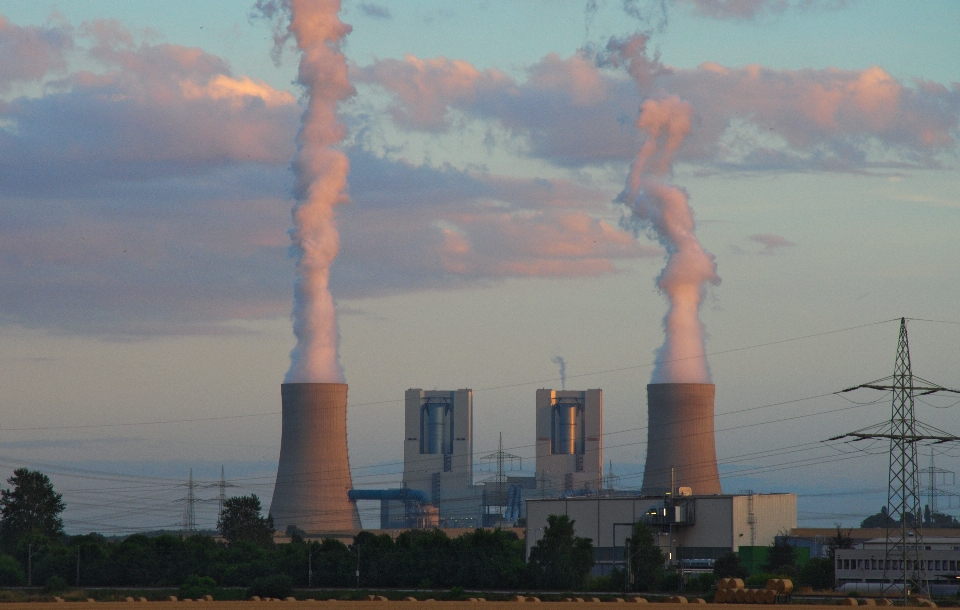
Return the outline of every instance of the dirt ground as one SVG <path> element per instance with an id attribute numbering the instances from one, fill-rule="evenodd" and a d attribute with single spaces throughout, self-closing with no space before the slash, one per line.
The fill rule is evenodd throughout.
<path id="1" fill-rule="evenodd" d="M 0 604 L 1 610 L 170 610 L 174 607 L 201 610 L 307 610 L 311 608 L 327 610 L 402 610 L 406 607 L 426 607 L 436 610 L 515 610 L 520 602 L 414 602 L 392 601 L 383 602 L 331 600 L 327 601 L 267 602 L 263 601 L 205 602 L 43 602 Z M 604 607 L 615 606 L 619 608 L 648 608 L 652 606 L 662 610 L 677 608 L 678 604 L 654 603 L 642 604 L 603 602 Z M 583 609 L 585 604 L 576 602 L 543 602 L 552 608 Z M 725 610 L 756 610 L 757 604 L 718 604 Z M 804 604 L 799 606 L 804 610 L 837 609 L 837 605 L 810 605 Z M 683 604 L 682 607 L 695 607 L 700 604 Z"/>

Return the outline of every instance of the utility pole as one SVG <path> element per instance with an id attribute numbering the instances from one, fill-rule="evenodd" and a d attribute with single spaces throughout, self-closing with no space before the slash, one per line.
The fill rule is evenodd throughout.
<path id="1" fill-rule="evenodd" d="M 79 587 L 80 585 L 80 557 L 81 549 L 78 544 L 77 551 L 76 574 L 76 586 Z"/>
<path id="2" fill-rule="evenodd" d="M 891 417 L 889 421 L 835 437 L 828 440 L 848 438 L 853 440 L 888 439 L 890 444 L 887 511 L 888 515 L 883 580 L 892 588 L 894 577 L 901 581 L 903 605 L 907 606 L 911 586 L 927 592 L 926 564 L 923 558 L 922 513 L 920 500 L 917 444 L 923 442 L 934 444 L 958 441 L 958 437 L 916 420 L 914 408 L 915 397 L 942 392 L 960 393 L 960 391 L 945 388 L 913 375 L 912 371 L 905 317 L 901 319 L 897 353 L 893 376 L 843 390 L 837 394 L 865 388 L 892 392 Z"/>

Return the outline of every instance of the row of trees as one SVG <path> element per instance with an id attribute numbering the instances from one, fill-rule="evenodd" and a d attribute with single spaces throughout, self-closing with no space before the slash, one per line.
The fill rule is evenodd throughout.
<path id="1" fill-rule="evenodd" d="M 200 583 L 245 587 L 264 579 L 279 578 L 289 586 L 338 587 L 472 588 L 569 590 L 586 588 L 643 591 L 677 588 L 677 575 L 664 571 L 664 556 L 648 526 L 637 522 L 627 543 L 627 569 L 590 581 L 595 555 L 591 540 L 575 536 L 574 522 L 565 516 L 550 516 L 542 536 L 525 562 L 524 542 L 511 532 L 480 529 L 453 539 L 440 530 L 410 530 L 395 538 L 361 531 L 349 546 L 335 539 L 307 542 L 294 529 L 291 544 L 274 545 L 272 517 L 263 515 L 259 499 L 254 495 L 227 499 L 217 524 L 225 543 L 208 536 L 135 535 L 113 542 L 97 534 L 65 537 L 60 516 L 66 505 L 43 473 L 18 468 L 10 479 L 11 489 L 0 491 L 0 585 L 43 584 L 51 579 L 77 586 L 175 587 Z M 769 551 L 768 572 L 793 576 L 803 583 L 822 589 L 833 585 L 833 559 L 811 560 L 800 571 L 796 566 L 794 548 L 782 537 Z M 746 575 L 736 555 L 717 561 L 714 577 Z M 698 585 L 707 589 L 714 578 L 705 576 Z M 838 547 L 847 545 L 838 527 Z"/>

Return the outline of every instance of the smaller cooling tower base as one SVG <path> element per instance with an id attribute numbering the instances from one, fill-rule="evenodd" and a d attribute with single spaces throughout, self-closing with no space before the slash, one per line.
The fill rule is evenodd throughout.
<path id="1" fill-rule="evenodd" d="M 715 386 L 711 384 L 687 383 L 666 383 L 647 385 L 648 407 L 648 441 L 647 454 L 641 495 L 662 495 L 671 490 L 671 467 L 677 487 L 690 487 L 695 495 L 722 494 L 719 478 L 714 437 L 714 406 Z"/>
<path id="2" fill-rule="evenodd" d="M 288 383 L 281 385 L 282 407 L 282 439 L 277 477 L 270 509 L 276 529 L 282 532 L 291 524 L 309 533 L 340 530 L 361 529 L 357 506 L 347 497 L 352 484 L 347 448 L 346 419 L 348 385 L 333 383 Z"/>

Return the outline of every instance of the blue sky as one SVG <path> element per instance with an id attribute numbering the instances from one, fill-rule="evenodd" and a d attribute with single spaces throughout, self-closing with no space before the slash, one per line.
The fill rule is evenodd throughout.
<path id="1" fill-rule="evenodd" d="M 726 14 L 712 14 L 699 3 L 596 2 L 520 2 L 346 2 L 340 17 L 354 28 L 343 47 L 358 94 L 342 107 L 352 202 L 339 211 L 342 248 L 332 274 L 340 314 L 341 360 L 351 389 L 350 446 L 356 484 L 381 487 L 397 482 L 403 390 L 474 387 L 477 454 L 494 449 L 498 432 L 531 471 L 534 390 L 559 385 L 554 355 L 567 359 L 568 387 L 603 387 L 608 458 L 626 483 L 638 486 L 645 448 L 645 391 L 667 304 L 653 284 L 665 261 L 656 239 L 622 230 L 615 199 L 642 138 L 632 124 L 644 98 L 676 94 L 693 106 L 693 129 L 678 154 L 671 182 L 688 191 L 702 245 L 715 256 L 721 285 L 710 288 L 701 311 L 717 400 L 718 449 L 726 489 L 801 492 L 801 525 L 855 524 L 883 504 L 887 459 L 814 444 L 889 416 L 889 403 L 857 406 L 826 394 L 891 373 L 899 316 L 948 322 L 910 322 L 915 372 L 946 386 L 957 387 L 960 187 L 956 178 L 960 79 L 960 6 L 954 2 L 725 2 Z M 178 520 L 177 487 L 191 466 L 204 481 L 218 477 L 220 464 L 247 489 L 269 498 L 279 442 L 279 384 L 289 364 L 292 262 L 285 257 L 293 181 L 289 169 L 300 112 L 294 49 L 273 63 L 271 26 L 243 2 L 0 2 L 0 194 L 0 454 L 3 466 L 44 465 L 65 490 L 117 489 L 107 472 L 136 476 L 151 491 L 123 497 L 163 526 Z M 658 57 L 663 71 L 640 93 L 623 68 L 604 63 L 607 43 L 646 31 L 646 58 Z M 132 509 L 110 518 L 70 491 L 69 529 L 135 527 Z M 918 404 L 918 417 L 954 432 L 952 400 Z M 941 468 L 958 469 L 958 452 L 952 447 L 936 459 Z M 452 60 L 469 78 L 449 89 Z M 451 234 L 470 242 L 466 253 L 451 249 Z M 226 419 L 145 425 L 114 425 L 205 418 Z M 803 452 L 776 455 L 776 449 L 804 444 Z M 866 498 L 842 494 L 851 489 L 872 491 Z"/>

